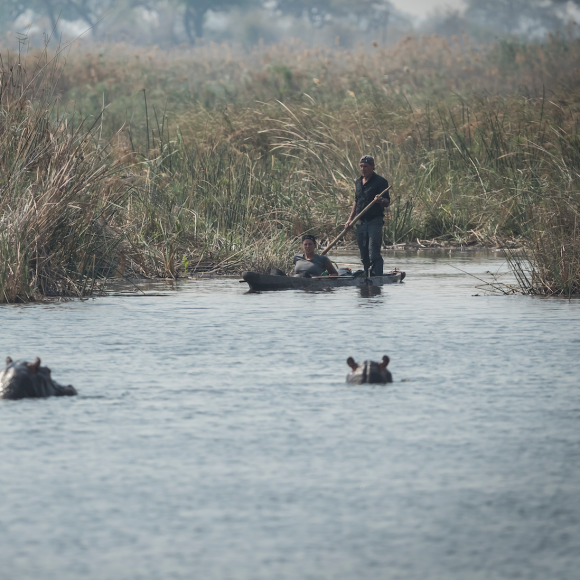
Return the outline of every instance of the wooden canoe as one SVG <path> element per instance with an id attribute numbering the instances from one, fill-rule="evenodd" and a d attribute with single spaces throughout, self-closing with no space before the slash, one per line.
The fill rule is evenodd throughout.
<path id="1" fill-rule="evenodd" d="M 247 271 L 242 274 L 243 280 L 239 282 L 247 282 L 251 292 L 293 289 L 312 290 L 322 290 L 330 288 L 350 286 L 361 287 L 369 285 L 380 286 L 386 284 L 401 283 L 405 277 L 405 272 L 397 272 L 381 276 L 375 276 L 367 278 L 363 277 L 345 276 L 332 277 L 328 276 L 307 278 L 299 277 L 270 275 Z"/>

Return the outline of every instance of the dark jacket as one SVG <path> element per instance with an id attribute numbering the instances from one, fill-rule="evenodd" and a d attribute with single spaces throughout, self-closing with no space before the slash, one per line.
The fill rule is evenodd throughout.
<path id="1" fill-rule="evenodd" d="M 356 205 L 356 214 L 358 215 L 376 196 L 380 194 L 389 187 L 387 180 L 374 172 L 370 179 L 363 185 L 362 180 L 362 176 L 357 179 L 355 183 L 356 187 L 355 197 Z M 362 221 L 368 221 L 380 216 L 384 217 L 384 208 L 377 203 L 363 216 Z M 388 191 L 381 196 L 390 201 L 389 191 Z"/>

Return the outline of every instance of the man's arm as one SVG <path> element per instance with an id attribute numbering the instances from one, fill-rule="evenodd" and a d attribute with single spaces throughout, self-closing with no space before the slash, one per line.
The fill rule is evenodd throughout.
<path id="1" fill-rule="evenodd" d="M 353 219 L 356 215 L 356 200 L 353 204 L 350 215 L 345 224 L 345 228 L 348 229 L 351 227 L 351 223 Z"/>
<path id="2" fill-rule="evenodd" d="M 338 276 L 338 273 L 334 266 L 329 258 L 327 260 L 326 267 L 329 274 L 329 276 Z"/>
<path id="3" fill-rule="evenodd" d="M 389 193 L 391 189 L 391 188 L 386 180 L 384 180 L 384 188 L 382 189 L 387 189 L 389 190 L 383 192 L 381 195 L 377 195 L 374 199 L 384 208 L 388 207 L 390 204 L 390 197 Z"/>
<path id="4" fill-rule="evenodd" d="M 382 196 L 378 195 L 375 197 L 375 201 L 376 201 L 384 208 L 388 207 L 390 204 L 390 197 L 388 196 L 388 192 Z"/>

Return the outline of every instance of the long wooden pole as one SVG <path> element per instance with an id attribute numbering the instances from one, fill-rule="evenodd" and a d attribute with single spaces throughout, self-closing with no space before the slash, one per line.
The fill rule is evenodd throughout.
<path id="1" fill-rule="evenodd" d="M 325 250 L 320 253 L 325 256 L 340 240 L 346 233 L 351 227 L 345 227 L 341 233 L 327 246 Z M 377 202 L 376 197 L 359 213 L 359 214 L 355 216 L 351 222 L 353 224 L 366 214 L 371 207 Z M 389 190 L 391 186 L 390 186 L 378 195 L 381 196 Z"/>

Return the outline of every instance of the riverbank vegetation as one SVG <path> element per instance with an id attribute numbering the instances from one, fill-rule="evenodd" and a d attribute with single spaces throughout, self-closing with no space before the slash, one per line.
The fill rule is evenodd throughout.
<path id="1" fill-rule="evenodd" d="M 391 50 L 377 47 L 371 52 L 305 48 L 298 42 L 245 51 L 214 45 L 171 51 L 133 48 L 121 45 L 71 49 L 67 54 L 2 52 L 0 131 L 0 301 L 28 300 L 49 295 L 86 296 L 112 277 L 181 276 L 198 270 L 227 271 L 288 267 L 298 234 L 309 231 L 326 240 L 341 230 L 351 204 L 359 156 L 373 153 L 378 170 L 394 184 L 384 243 L 434 239 L 444 243 L 516 246 L 524 249 L 510 254 L 526 293 L 570 293 L 580 291 L 579 198 L 577 184 L 580 165 L 580 41 L 573 32 L 540 42 L 503 41 L 491 46 L 470 46 L 468 39 L 408 38 Z"/>

